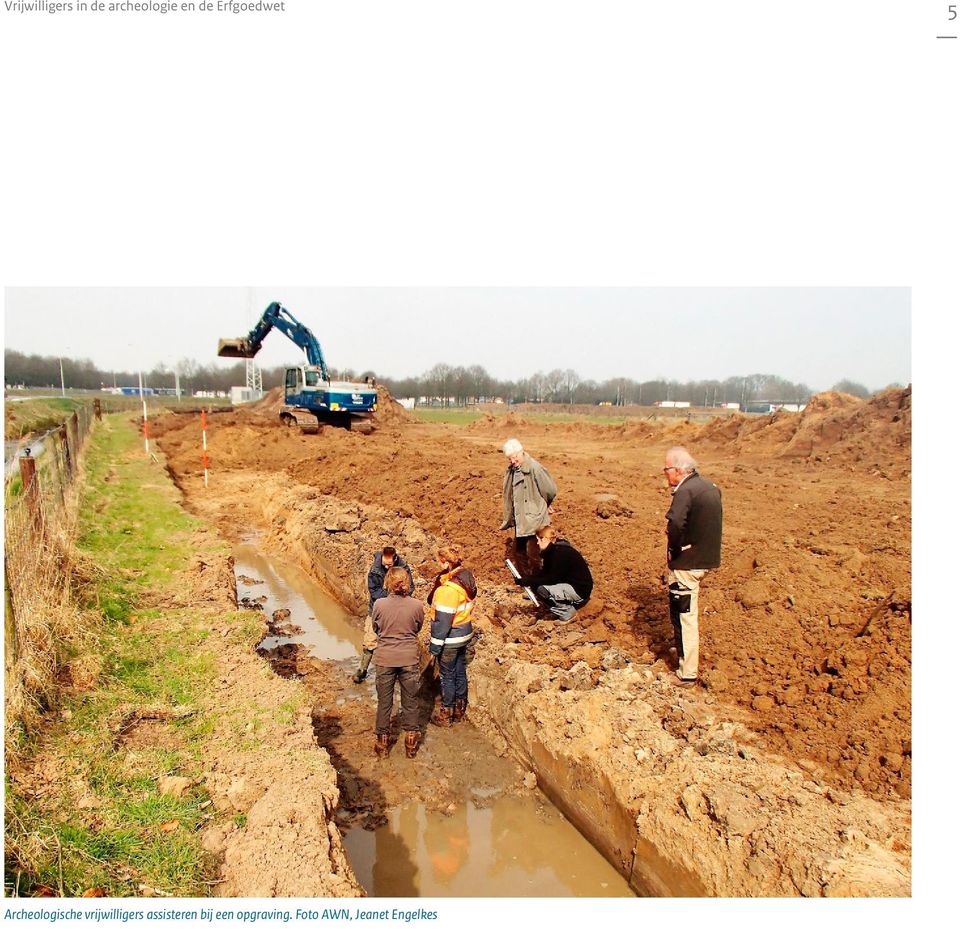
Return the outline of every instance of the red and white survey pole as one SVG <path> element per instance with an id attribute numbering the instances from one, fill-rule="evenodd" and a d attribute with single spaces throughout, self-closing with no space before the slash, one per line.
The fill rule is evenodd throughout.
<path id="1" fill-rule="evenodd" d="M 206 410 L 201 410 L 202 447 L 202 460 L 204 472 L 204 481 L 205 487 L 208 487 L 208 472 L 209 460 L 207 448 L 207 438 L 206 434 L 207 418 Z"/>
<path id="2" fill-rule="evenodd" d="M 143 388 L 142 372 L 138 372 L 139 378 L 139 389 L 142 403 L 143 415 L 143 428 L 145 448 L 145 453 L 149 456 L 149 430 L 148 423 L 147 406 Z"/>

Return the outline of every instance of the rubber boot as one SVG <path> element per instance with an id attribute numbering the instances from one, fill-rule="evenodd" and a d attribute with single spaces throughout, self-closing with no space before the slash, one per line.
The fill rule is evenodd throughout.
<path id="1" fill-rule="evenodd" d="M 391 746 L 389 734 L 378 734 L 376 740 L 374 748 L 376 757 L 379 758 L 386 758 L 389 754 Z"/>
<path id="2" fill-rule="evenodd" d="M 362 655 L 360 660 L 360 664 L 352 679 L 354 683 L 361 683 L 366 677 L 368 672 L 368 668 L 373 656 L 373 650 L 363 649 Z"/>
<path id="3" fill-rule="evenodd" d="M 405 753 L 407 758 L 415 758 L 419 747 L 419 739 L 420 735 L 419 731 L 405 731 Z"/>
<path id="4" fill-rule="evenodd" d="M 434 712 L 431 722 L 436 726 L 445 728 L 452 726 L 453 708 L 447 707 L 442 705 Z"/>
<path id="5" fill-rule="evenodd" d="M 467 710 L 467 701 L 464 699 L 458 699 L 455 703 L 452 714 L 452 722 L 456 723 L 457 722 L 465 719 Z"/>

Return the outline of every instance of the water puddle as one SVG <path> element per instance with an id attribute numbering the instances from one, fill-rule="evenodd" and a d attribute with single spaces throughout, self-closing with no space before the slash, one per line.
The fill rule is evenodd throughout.
<path id="1" fill-rule="evenodd" d="M 340 661 L 356 658 L 361 648 L 362 630 L 356 620 L 299 568 L 265 556 L 253 543 L 245 542 L 234 549 L 235 572 L 238 576 L 238 600 L 261 601 L 265 613 L 269 618 L 276 610 L 290 610 L 289 623 L 303 630 L 287 635 L 267 636 L 260 644 L 261 650 L 271 650 L 285 644 L 301 644 L 314 657 Z"/>
<path id="2" fill-rule="evenodd" d="M 358 879 L 369 895 L 378 897 L 509 896 L 635 896 L 625 880 L 538 790 L 518 790 L 514 763 L 498 757 L 481 733 L 467 723 L 461 729 L 437 734 L 431 726 L 417 762 L 420 778 L 440 778 L 447 785 L 454 782 L 456 802 L 441 811 L 410 800 L 410 791 L 401 792 L 386 810 L 386 823 L 374 829 L 352 828 L 348 810 L 338 810 L 344 845 Z M 364 759 L 368 762 L 376 701 L 372 672 L 362 688 L 349 682 L 362 642 L 361 620 L 350 615 L 301 569 L 265 555 L 250 541 L 234 549 L 238 600 L 260 604 L 269 618 L 279 610 L 289 611 L 276 635 L 269 636 L 258 646 L 261 652 L 300 644 L 312 657 L 342 663 L 343 690 L 332 702 L 339 707 L 351 700 L 362 716 Z M 341 802 L 370 785 L 345 751 L 337 764 L 341 781 Z M 403 779 L 413 773 L 398 747 L 377 771 L 376 780 L 386 789 L 386 779 Z M 369 704 L 369 730 L 365 720 Z"/>
<path id="3" fill-rule="evenodd" d="M 580 896 L 588 897 L 635 896 L 621 876 L 541 794 L 501 797 L 483 808 L 470 801 L 449 814 L 432 813 L 419 806 L 407 806 L 391 811 L 388 825 L 372 832 L 356 828 L 344 834 L 344 844 L 357 878 L 372 897 L 398 897 L 493 896 L 504 897 L 539 896 L 551 897 Z"/>

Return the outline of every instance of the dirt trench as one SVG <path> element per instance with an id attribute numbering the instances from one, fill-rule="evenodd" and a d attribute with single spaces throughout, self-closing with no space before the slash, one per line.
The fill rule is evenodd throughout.
<path id="1" fill-rule="evenodd" d="M 902 436 L 895 432 L 894 450 L 876 442 L 853 478 L 820 470 L 825 435 L 854 449 L 857 423 L 839 428 L 811 419 L 809 452 L 798 463 L 772 455 L 763 467 L 717 454 L 709 471 L 724 487 L 727 507 L 744 515 L 729 523 L 724 558 L 730 566 L 706 597 L 704 646 L 707 689 L 680 693 L 669 684 L 668 635 L 660 618 L 662 590 L 650 580 L 653 555 L 633 528 L 663 518 L 646 485 L 656 479 L 645 444 L 676 444 L 723 429 L 724 451 L 733 443 L 761 447 L 753 423 L 629 425 L 613 450 L 609 428 L 598 439 L 581 423 L 540 429 L 535 440 L 568 489 L 558 511 L 601 576 L 594 602 L 572 629 L 532 625 L 523 597 L 497 577 L 503 541 L 488 529 L 496 513 L 500 458 L 489 448 L 500 435 L 482 421 L 477 428 L 404 426 L 369 437 L 292 437 L 256 417 L 237 416 L 213 437 L 214 477 L 205 491 L 190 430 L 174 417 L 159 426 L 160 444 L 190 505 L 233 539 L 259 528 L 264 546 L 298 562 L 358 615 L 364 610 L 366 569 L 372 550 L 393 541 L 414 566 L 420 595 L 432 574 L 436 539 L 471 540 L 483 590 L 476 657 L 471 667 L 472 718 L 502 750 L 536 773 L 540 786 L 641 893 L 733 895 L 901 895 L 910 894 L 909 593 L 900 564 L 909 552 L 909 481 L 903 490 Z M 797 427 L 766 416 L 781 448 L 797 449 Z M 766 526 L 768 546 L 759 551 L 749 538 L 751 519 Z M 902 397 L 882 422 L 889 431 L 903 420 Z M 843 510 L 866 528 L 859 533 L 838 517 Z M 831 615 L 823 619 L 820 590 Z M 770 520 L 772 498 L 781 516 Z"/>

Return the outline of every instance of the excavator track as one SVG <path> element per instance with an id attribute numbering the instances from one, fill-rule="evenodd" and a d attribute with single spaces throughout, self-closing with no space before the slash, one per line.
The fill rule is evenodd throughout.
<path id="1" fill-rule="evenodd" d="M 320 431 L 320 423 L 315 415 L 300 410 L 296 410 L 288 408 L 281 410 L 280 417 L 282 423 L 292 429 L 297 427 L 303 434 L 318 434 Z"/>

